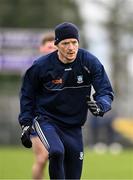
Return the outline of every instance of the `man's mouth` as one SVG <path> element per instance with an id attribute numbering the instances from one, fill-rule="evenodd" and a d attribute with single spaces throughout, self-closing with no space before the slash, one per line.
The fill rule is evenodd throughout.
<path id="1" fill-rule="evenodd" d="M 72 52 L 70 52 L 66 54 L 70 55 L 74 55 L 76 53 Z"/>

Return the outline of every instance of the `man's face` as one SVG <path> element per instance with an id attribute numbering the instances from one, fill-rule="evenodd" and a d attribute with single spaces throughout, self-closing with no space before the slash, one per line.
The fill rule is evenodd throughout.
<path id="1" fill-rule="evenodd" d="M 58 52 L 59 59 L 65 63 L 69 63 L 75 60 L 76 58 L 79 46 L 78 40 L 73 38 L 69 38 L 71 39 L 67 39 L 63 40 L 57 44 Z"/>
<path id="2" fill-rule="evenodd" d="M 54 46 L 54 41 L 47 41 L 46 43 L 41 45 L 40 48 L 40 52 L 43 54 L 47 54 L 52 52 L 56 50 L 57 49 L 55 45 Z"/>

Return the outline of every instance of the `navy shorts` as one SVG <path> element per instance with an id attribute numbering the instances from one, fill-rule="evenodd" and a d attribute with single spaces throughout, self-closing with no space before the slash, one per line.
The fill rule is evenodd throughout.
<path id="1" fill-rule="evenodd" d="M 39 122 L 39 120 L 35 120 L 34 122 L 34 126 L 37 133 L 40 139 L 49 153 L 49 169 L 50 179 L 80 179 L 82 170 L 83 156 L 83 149 L 82 132 L 81 127 L 71 127 L 69 128 L 63 127 L 47 120 Z"/>

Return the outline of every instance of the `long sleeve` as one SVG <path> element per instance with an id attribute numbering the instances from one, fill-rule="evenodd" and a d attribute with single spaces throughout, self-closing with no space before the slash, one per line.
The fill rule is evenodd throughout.
<path id="1" fill-rule="evenodd" d="M 105 112 L 106 112 L 110 110 L 111 108 L 111 104 L 113 100 L 114 94 L 111 84 L 108 77 L 102 64 L 97 60 L 95 66 L 93 64 L 92 77 L 92 84 L 94 88 L 95 92 L 95 94 L 93 96 L 94 100 L 100 105 L 104 113 Z"/>
<path id="2" fill-rule="evenodd" d="M 36 96 L 37 90 L 39 86 L 38 70 L 37 66 L 33 65 L 32 67 L 28 69 L 24 76 L 20 93 L 20 106 L 19 123 L 22 125 L 31 125 L 34 117 L 35 116 L 34 113 L 36 103 Z"/>

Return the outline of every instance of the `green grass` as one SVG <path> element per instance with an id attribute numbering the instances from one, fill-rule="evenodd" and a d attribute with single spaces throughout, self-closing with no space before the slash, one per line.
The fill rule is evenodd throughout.
<path id="1" fill-rule="evenodd" d="M 82 175 L 82 179 L 102 179 L 100 180 L 109 179 L 125 179 L 125 180 L 129 179 L 133 179 L 133 151 L 124 151 L 117 155 L 113 155 L 109 153 L 102 154 L 100 155 L 86 149 L 85 153 L 83 171 Z M 33 161 L 33 157 L 32 150 L 21 148 L 20 147 L 16 148 L 12 147 L 8 148 L 3 147 L 1 148 L 0 149 L 0 179 L 31 179 L 31 169 Z M 48 178 L 48 174 L 46 172 L 46 178 Z"/>
<path id="2" fill-rule="evenodd" d="M 83 180 L 84 178 L 87 179 L 118 179 L 133 179 L 133 151 L 124 151 L 119 154 L 116 155 L 108 153 L 102 154 L 97 154 L 93 152 L 87 151 L 86 152 L 84 160 L 84 166 L 82 176 Z"/>

